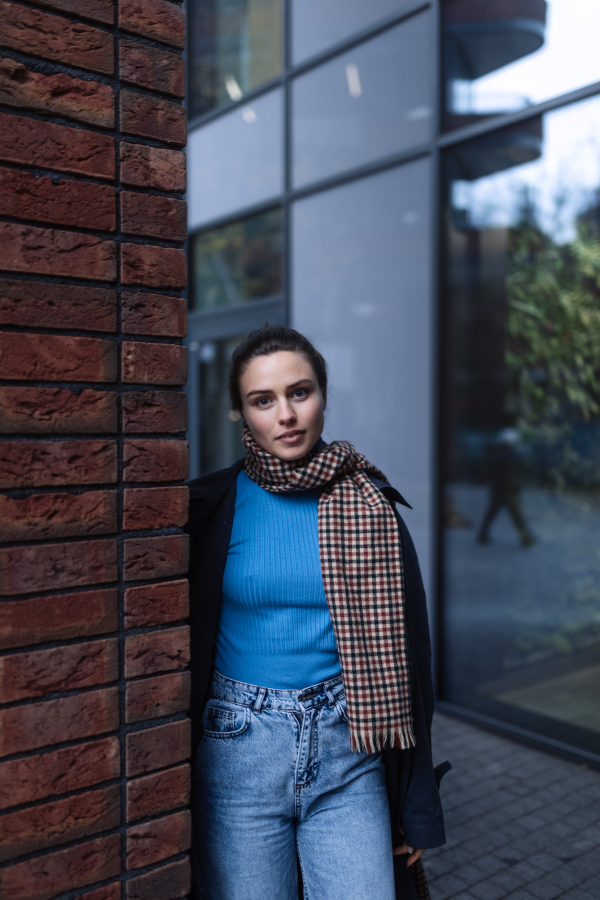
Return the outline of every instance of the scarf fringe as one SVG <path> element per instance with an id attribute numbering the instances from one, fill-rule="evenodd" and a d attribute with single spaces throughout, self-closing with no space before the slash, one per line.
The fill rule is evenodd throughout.
<path id="1" fill-rule="evenodd" d="M 405 726 L 401 725 L 392 730 L 375 734 L 361 730 L 356 731 L 350 726 L 351 749 L 355 752 L 375 753 L 387 748 L 397 747 L 404 750 L 416 747 L 416 741 L 411 723 Z"/>

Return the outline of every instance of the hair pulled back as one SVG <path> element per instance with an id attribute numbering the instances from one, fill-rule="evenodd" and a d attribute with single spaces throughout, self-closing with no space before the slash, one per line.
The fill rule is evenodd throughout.
<path id="1" fill-rule="evenodd" d="M 290 327 L 283 325 L 270 325 L 266 323 L 263 327 L 248 334 L 235 350 L 230 363 L 228 385 L 232 408 L 241 413 L 243 405 L 240 389 L 240 379 L 246 367 L 253 358 L 282 351 L 287 351 L 302 354 L 312 366 L 319 386 L 325 398 L 327 390 L 327 367 L 323 357 L 306 337 Z"/>

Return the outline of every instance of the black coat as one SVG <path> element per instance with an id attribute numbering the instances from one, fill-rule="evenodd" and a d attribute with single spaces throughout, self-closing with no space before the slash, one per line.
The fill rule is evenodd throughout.
<path id="1" fill-rule="evenodd" d="M 450 765 L 444 764 L 433 771 L 430 733 L 433 708 L 430 642 L 425 595 L 415 549 L 405 524 L 397 512 L 404 564 L 407 630 L 415 748 L 404 751 L 396 748 L 384 750 L 387 786 L 393 827 L 401 824 L 410 847 L 432 848 L 446 843 L 438 785 L 440 777 Z M 194 760 L 200 738 L 200 722 L 209 686 L 224 573 L 235 510 L 236 478 L 243 465 L 242 459 L 230 467 L 190 482 L 190 512 L 187 530 L 190 536 L 190 603 L 192 688 L 191 709 Z M 406 865 L 406 856 L 395 858 L 398 900 L 410 900 L 416 896 Z M 389 500 L 409 506 L 394 488 L 374 481 Z"/>

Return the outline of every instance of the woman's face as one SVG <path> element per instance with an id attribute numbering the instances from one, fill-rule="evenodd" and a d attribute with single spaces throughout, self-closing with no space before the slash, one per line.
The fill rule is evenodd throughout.
<path id="1" fill-rule="evenodd" d="M 252 359 L 245 369 L 240 379 L 240 389 L 243 405 L 243 416 L 254 438 L 261 447 L 274 456 L 287 461 L 299 459 L 311 450 L 319 438 L 323 429 L 325 400 L 317 381 L 312 365 L 302 354 L 288 351 L 279 351 L 269 355 L 262 355 Z"/>

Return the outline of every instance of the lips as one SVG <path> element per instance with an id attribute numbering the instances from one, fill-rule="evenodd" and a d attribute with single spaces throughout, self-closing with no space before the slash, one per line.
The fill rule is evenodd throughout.
<path id="1" fill-rule="evenodd" d="M 304 435 L 304 431 L 300 430 L 292 430 L 294 431 L 287 432 L 280 435 L 275 439 L 279 440 L 290 441 L 300 438 Z"/>

